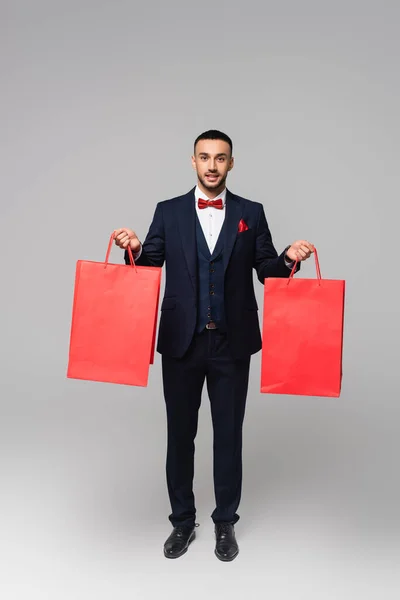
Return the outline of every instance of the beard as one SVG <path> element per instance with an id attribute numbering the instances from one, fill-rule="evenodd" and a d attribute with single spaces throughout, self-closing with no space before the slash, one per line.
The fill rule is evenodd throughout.
<path id="1" fill-rule="evenodd" d="M 204 188 L 208 190 L 213 191 L 219 188 L 223 189 L 225 186 L 226 181 L 227 177 L 227 173 L 221 178 L 220 174 L 216 174 L 218 179 L 214 182 L 210 182 L 204 177 L 197 173 L 198 178 Z"/>

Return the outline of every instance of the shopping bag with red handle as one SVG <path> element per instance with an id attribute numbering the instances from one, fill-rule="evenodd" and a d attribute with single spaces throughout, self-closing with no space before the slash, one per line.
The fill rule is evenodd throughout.
<path id="1" fill-rule="evenodd" d="M 341 392 L 345 281 L 339 280 L 322 279 L 316 248 L 314 253 L 317 273 L 317 279 L 294 278 L 295 264 L 289 278 L 265 278 L 262 344 L 261 393 L 306 395 L 311 396 L 339 397 Z"/>
<path id="2" fill-rule="evenodd" d="M 71 378 L 138 386 L 148 386 L 149 365 L 154 361 L 155 339 L 161 277 L 161 268 L 136 266 L 129 246 L 130 265 L 109 263 L 109 257 L 114 237 L 112 233 L 104 262 L 78 260 L 76 266 L 67 377 Z"/>

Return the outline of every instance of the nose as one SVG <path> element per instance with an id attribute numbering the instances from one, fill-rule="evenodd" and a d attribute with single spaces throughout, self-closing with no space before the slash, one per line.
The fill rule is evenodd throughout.
<path id="1" fill-rule="evenodd" d="M 214 158 L 211 158 L 211 161 L 209 170 L 212 171 L 216 171 L 216 163 Z"/>

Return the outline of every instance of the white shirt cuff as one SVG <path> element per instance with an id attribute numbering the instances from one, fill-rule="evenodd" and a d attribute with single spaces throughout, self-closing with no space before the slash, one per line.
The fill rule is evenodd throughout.
<path id="1" fill-rule="evenodd" d="M 292 269 L 295 263 L 295 261 L 288 261 L 285 257 L 284 262 L 285 260 L 285 265 L 290 269 Z"/>
<path id="2" fill-rule="evenodd" d="M 139 259 L 142 253 L 142 245 L 141 243 L 139 251 L 135 253 L 131 253 L 133 254 L 134 261 L 135 260 Z"/>

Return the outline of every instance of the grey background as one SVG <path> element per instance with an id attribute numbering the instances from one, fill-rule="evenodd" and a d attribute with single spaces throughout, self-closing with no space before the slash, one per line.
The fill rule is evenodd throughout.
<path id="1" fill-rule="evenodd" d="M 349 0 L 345 2 L 234 2 L 22 1 L 0 1 L 1 121 L 1 405 L 0 588 L 3 598 L 133 598 L 218 597 L 267 597 L 275 600 L 381 598 L 400 597 L 399 436 L 398 194 L 399 190 L 399 10 L 397 2 Z M 199 520 L 198 539 L 180 561 L 165 561 L 161 547 L 170 530 L 164 471 L 166 434 L 159 354 L 146 389 L 66 379 L 75 262 L 79 259 L 103 260 L 111 230 L 129 225 L 144 239 L 157 201 L 186 192 L 196 181 L 189 161 L 195 136 L 214 126 L 233 136 L 236 165 L 228 180 L 230 190 L 263 203 L 277 249 L 303 237 L 318 246 L 323 277 L 346 279 L 346 297 L 343 392 L 340 399 L 260 395 L 259 390 L 260 353 L 253 358 L 244 434 L 244 486 L 237 535 L 241 550 L 238 560 L 224 565 L 214 557 L 211 424 L 206 396 L 200 413 L 195 482 Z M 312 260 L 303 265 L 302 277 L 315 277 Z M 122 263 L 122 252 L 114 246 L 111 260 Z M 262 286 L 257 286 L 258 301 L 262 302 Z"/>

